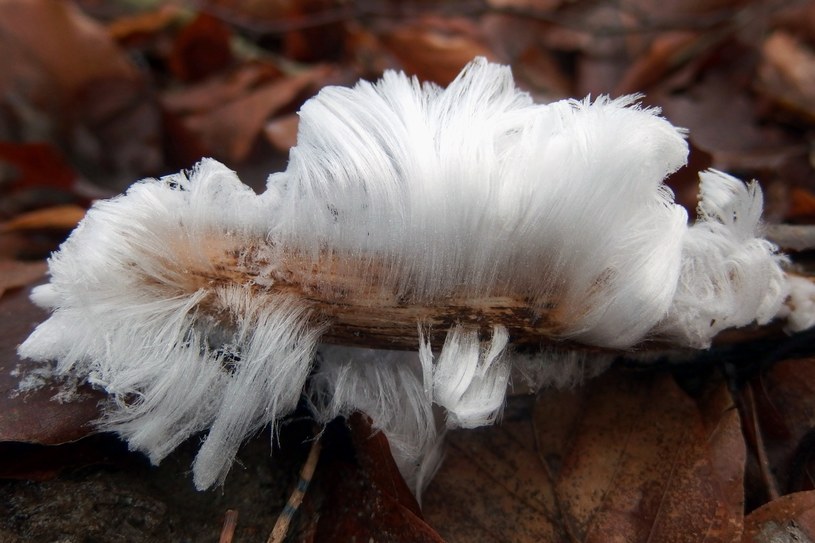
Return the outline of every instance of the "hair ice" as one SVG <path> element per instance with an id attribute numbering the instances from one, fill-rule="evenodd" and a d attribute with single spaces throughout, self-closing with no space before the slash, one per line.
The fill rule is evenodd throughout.
<path id="1" fill-rule="evenodd" d="M 513 360 L 546 365 L 546 355 L 515 357 L 511 346 L 517 339 L 567 340 L 614 349 L 629 349 L 650 338 L 669 339 L 680 345 L 704 349 L 722 328 L 765 322 L 780 312 L 799 325 L 813 322 L 813 289 L 795 282 L 796 306 L 782 306 L 790 286 L 774 246 L 760 237 L 761 189 L 716 171 L 703 172 L 699 220 L 693 226 L 662 181 L 685 163 L 688 150 L 682 131 L 631 97 L 536 104 L 514 86 L 509 68 L 476 59 L 445 89 L 390 71 L 377 83 L 360 82 L 353 88 L 327 87 L 302 107 L 298 139 L 286 171 L 270 176 L 266 192 L 258 196 L 215 160 L 203 159 L 191 172 L 138 182 L 123 196 L 97 203 L 50 261 L 51 282 L 34 290 L 33 299 L 53 312 L 18 349 L 23 358 L 57 361 L 57 374 L 78 376 L 111 395 L 100 426 L 117 432 L 157 463 L 190 434 L 209 430 L 193 468 L 196 487 L 205 488 L 224 479 L 241 440 L 264 425 L 274 424 L 294 409 L 312 372 L 308 393 L 318 420 L 361 409 L 388 435 L 401 468 L 418 491 L 433 467 L 421 460 L 439 456 L 432 404 L 444 407 L 448 427 L 490 424 L 500 412 Z M 360 337 L 358 343 L 389 346 L 392 334 L 403 334 L 415 354 L 389 354 L 351 347 L 321 347 L 321 361 L 313 368 L 318 343 Z M 540 373 L 547 382 L 571 382 L 573 378 Z M 571 359 L 561 367 L 579 368 L 584 363 Z"/>

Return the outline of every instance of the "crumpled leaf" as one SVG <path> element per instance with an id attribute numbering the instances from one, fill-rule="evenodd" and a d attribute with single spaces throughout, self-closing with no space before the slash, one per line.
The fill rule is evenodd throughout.
<path id="1" fill-rule="evenodd" d="M 786 495 L 770 502 L 749 514 L 745 519 L 744 533 L 741 543 L 807 543 L 815 540 L 815 491 L 808 491 Z"/>
<path id="2" fill-rule="evenodd" d="M 267 120 L 286 106 L 291 106 L 311 88 L 326 79 L 331 72 L 328 66 L 319 66 L 295 75 L 279 79 L 263 85 L 215 110 L 191 115 L 185 118 L 184 124 L 192 133 L 197 135 L 206 148 L 216 157 L 222 157 L 228 160 L 238 162 L 247 157 L 256 139 L 260 135 Z"/>
<path id="3" fill-rule="evenodd" d="M 3 0 L 0 4 L 0 58 L 5 59 L 0 65 L 0 95 L 5 96 L 11 93 L 40 106 L 55 102 L 64 102 L 90 82 L 99 79 L 118 77 L 133 79 L 137 76 L 135 69 L 111 39 L 103 27 L 84 15 L 73 3 L 47 0 Z"/>

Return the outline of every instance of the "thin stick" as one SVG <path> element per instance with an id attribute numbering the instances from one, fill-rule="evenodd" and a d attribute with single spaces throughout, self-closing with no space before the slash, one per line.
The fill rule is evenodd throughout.
<path id="1" fill-rule="evenodd" d="M 219 543 L 232 543 L 237 524 L 238 516 L 238 511 L 230 509 L 226 511 L 225 518 L 219 540 Z"/>
<path id="2" fill-rule="evenodd" d="M 777 499 L 780 495 L 777 483 L 771 469 L 769 460 L 767 456 L 762 433 L 756 407 L 752 386 L 746 386 L 744 392 L 745 398 L 747 402 L 753 430 L 755 438 L 755 450 L 761 475 L 770 501 Z"/>
<path id="3" fill-rule="evenodd" d="M 300 472 L 300 477 L 296 486 L 283 510 L 277 520 L 268 538 L 267 543 L 282 543 L 286 536 L 292 519 L 302 502 L 306 491 L 313 476 L 321 450 L 321 441 L 318 436 L 312 444 L 308 457 Z"/>
<path id="4" fill-rule="evenodd" d="M 780 224 L 778 225 L 769 225 L 765 226 L 765 234 L 768 239 L 784 249 L 800 251 L 815 249 L 815 226 L 809 225 L 796 225 Z"/>

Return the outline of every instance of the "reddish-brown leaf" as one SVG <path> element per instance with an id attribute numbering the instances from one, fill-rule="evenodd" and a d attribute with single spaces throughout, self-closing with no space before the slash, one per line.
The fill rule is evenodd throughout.
<path id="1" fill-rule="evenodd" d="M 233 59 L 231 48 L 231 40 L 232 36 L 230 28 L 214 17 L 206 13 L 199 13 L 176 37 L 169 61 L 169 65 L 176 77 L 183 81 L 194 81 L 199 80 L 224 69 L 232 63 Z"/>
<path id="2" fill-rule="evenodd" d="M 17 215 L 13 218 L 0 224 L 0 233 L 22 230 L 41 229 L 62 229 L 69 230 L 73 229 L 84 216 L 86 212 L 85 208 L 75 205 L 60 205 L 46 208 Z"/>
<path id="3" fill-rule="evenodd" d="M 426 17 L 412 24 L 403 24 L 382 35 L 383 43 L 401 63 L 406 72 L 423 80 L 433 81 L 442 85 L 447 85 L 455 78 L 463 67 L 477 55 L 495 59 L 493 52 L 485 45 L 485 41 L 478 28 L 468 19 Z"/>
<path id="4" fill-rule="evenodd" d="M 811 120 L 815 120 L 815 52 L 788 33 L 779 30 L 764 41 L 762 52 L 762 62 L 758 71 L 758 81 L 760 90 L 782 106 L 808 116 Z"/>
<path id="5" fill-rule="evenodd" d="M 789 208 L 786 214 L 786 219 L 790 221 L 811 223 L 815 223 L 815 193 L 807 189 L 796 187 L 791 190 L 789 196 Z"/>
<path id="6" fill-rule="evenodd" d="M 82 162 L 89 167 L 84 173 L 120 190 L 139 175 L 156 172 L 161 163 L 158 112 L 140 74 L 103 26 L 83 14 L 73 3 L 47 0 L 8 0 L 0 4 L 0 105 L 17 129 L 11 134 L 12 138 L 23 140 L 55 141 L 71 155 L 72 161 Z"/>
<path id="7" fill-rule="evenodd" d="M 237 162 L 243 160 L 249 153 L 268 119 L 277 112 L 294 102 L 311 88 L 327 78 L 331 70 L 324 66 L 311 69 L 299 74 L 274 81 L 260 87 L 246 95 L 231 102 L 213 111 L 191 115 L 185 119 L 185 124 L 192 133 L 196 134 L 213 155 Z"/>
<path id="8" fill-rule="evenodd" d="M 655 94 L 650 96 L 650 103 L 661 106 L 667 118 L 674 124 L 688 129 L 696 147 L 710 154 L 715 167 L 724 170 L 777 172 L 788 163 L 805 152 L 805 146 L 798 140 L 792 138 L 776 126 L 765 126 L 759 122 L 753 97 L 739 84 L 740 78 L 748 75 L 734 68 L 732 73 L 728 73 L 728 69 L 717 70 L 695 85 L 693 93 L 673 94 Z"/>
<path id="9" fill-rule="evenodd" d="M 0 160 L 14 166 L 18 172 L 12 187 L 22 189 L 40 187 L 50 187 L 67 191 L 72 189 L 77 174 L 64 158 L 62 154 L 51 145 L 46 143 L 17 143 L 0 141 Z"/>
<path id="10" fill-rule="evenodd" d="M 6 290 L 17 288 L 33 283 L 44 275 L 47 270 L 47 263 L 42 261 L 32 262 L 26 262 L 10 260 L 0 260 L 0 299 Z"/>
<path id="11" fill-rule="evenodd" d="M 118 17 L 107 26 L 108 32 L 117 42 L 125 44 L 134 44 L 152 36 L 168 27 L 184 14 L 179 6 L 168 4 L 161 4 L 154 9 L 130 15 Z"/>
<path id="12" fill-rule="evenodd" d="M 442 543 L 442 539 L 422 518 L 418 505 L 401 476 L 391 455 L 388 443 L 383 434 L 373 432 L 368 418 L 358 414 L 350 418 L 350 439 L 354 451 L 353 458 L 345 458 L 336 454 L 326 454 L 326 450 L 336 453 L 337 444 L 324 446 L 324 453 L 315 475 L 320 479 L 318 490 L 309 490 L 304 509 L 315 508 L 315 493 L 322 493 L 323 497 L 318 512 L 311 515 L 312 525 L 305 530 L 309 541 L 375 541 L 392 542 L 405 541 L 435 543 Z"/>
<path id="13" fill-rule="evenodd" d="M 48 0 L 7 0 L 0 3 L 0 56 L 4 60 L 0 65 L 0 96 L 7 97 L 11 93 L 37 106 L 52 104 L 72 95 L 90 81 L 114 77 L 135 78 L 136 71 L 102 26 L 83 14 L 73 3 Z"/>
<path id="14" fill-rule="evenodd" d="M 741 543 L 807 543 L 815 540 L 815 491 L 808 491 L 786 495 L 766 504 L 748 515 L 745 519 L 744 533 Z"/>
<path id="15" fill-rule="evenodd" d="M 423 497 L 423 511 L 429 523 L 450 543 L 476 541 L 497 543 L 507 541 L 519 542 L 564 541 L 569 540 L 561 525 L 554 498 L 552 481 L 538 454 L 532 417 L 528 414 L 515 420 L 505 420 L 495 427 L 450 432 L 446 441 L 446 454 L 444 462 Z"/>
<path id="16" fill-rule="evenodd" d="M 811 435 L 815 428 L 815 359 L 790 359 L 776 363 L 752 382 L 760 431 L 773 474 L 777 478 L 781 493 L 815 487 L 815 480 L 811 471 Z"/>
<path id="17" fill-rule="evenodd" d="M 17 347 L 37 325 L 47 317 L 45 311 L 35 306 L 29 299 L 29 289 L 18 289 L 7 293 L 0 298 L 0 442 L 11 441 L 51 445 L 74 441 L 95 431 L 89 423 L 98 418 L 97 402 L 101 399 L 99 395 L 88 390 L 82 390 L 82 399 L 74 402 L 60 403 L 51 399 L 60 391 L 57 387 L 48 385 L 32 392 L 20 394 L 16 393 L 20 379 L 33 364 L 20 360 L 16 352 Z M 21 375 L 13 375 L 19 368 Z"/>
<path id="18" fill-rule="evenodd" d="M 628 541 L 706 541 L 710 542 L 735 541 L 740 537 L 743 501 L 742 475 L 745 461 L 745 452 L 737 413 L 724 386 L 703 402 L 695 402 L 681 391 L 668 374 L 639 377 L 612 371 L 574 393 L 543 393 L 535 414 L 541 453 L 556 476 L 557 502 L 572 539 L 584 542 Z"/>
<path id="19" fill-rule="evenodd" d="M 204 113 L 241 98 L 259 87 L 269 83 L 281 77 L 282 73 L 273 64 L 260 62 L 251 62 L 243 65 L 227 73 L 211 77 L 205 81 L 181 88 L 173 88 L 164 93 L 161 99 L 163 105 L 169 110 L 177 114 Z"/>
<path id="20" fill-rule="evenodd" d="M 615 94 L 627 94 L 644 91 L 662 80 L 665 76 L 691 60 L 698 51 L 701 41 L 698 32 L 680 31 L 667 32 L 656 37 L 646 52 L 640 56 L 632 63 L 615 89 Z"/>

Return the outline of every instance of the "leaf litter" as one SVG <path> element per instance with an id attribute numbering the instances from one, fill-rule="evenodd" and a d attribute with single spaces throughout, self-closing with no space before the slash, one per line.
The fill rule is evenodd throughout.
<path id="1" fill-rule="evenodd" d="M 239 511 L 234 541 L 264 541 L 289 495 L 313 431 L 294 422 L 268 460 L 268 433 L 243 447 L 243 464 L 221 493 L 191 494 L 182 473 L 190 466 L 183 450 L 158 469 L 115 447 L 112 437 L 92 435 L 98 395 L 65 405 L 52 401 L 55 389 L 15 395 L 16 346 L 43 316 L 28 300 L 28 289 L 43 277 L 45 256 L 59 245 L 93 199 L 113 195 L 135 179 L 188 167 L 202 154 L 216 155 L 261 186 L 265 175 L 279 168 L 296 136 L 298 106 L 326 84 L 349 84 L 393 67 L 445 85 L 472 56 L 481 55 L 512 65 L 518 81 L 540 100 L 605 93 L 645 92 L 648 105 L 660 106 L 673 123 L 691 128 L 692 162 L 760 179 L 767 195 L 767 216 L 780 223 L 815 224 L 815 189 L 812 154 L 815 53 L 815 2 L 675 0 L 578 3 L 547 0 L 354 4 L 322 0 L 298 4 L 224 0 L 173 4 L 129 2 L 2 0 L 0 8 L 0 168 L 0 364 L 4 394 L 0 408 L 0 455 L 5 461 L 0 538 L 10 541 L 44 540 L 63 533 L 106 541 L 118 534 L 134 541 L 217 540 L 226 511 Z M 449 435 L 446 460 L 418 507 L 401 483 L 383 439 L 357 418 L 330 431 L 310 486 L 287 540 L 468 541 L 765 541 L 812 539 L 814 384 L 811 355 L 788 356 L 778 335 L 778 353 L 769 358 L 749 355 L 701 373 L 702 386 L 688 392 L 664 366 L 647 372 L 622 367 L 569 391 L 544 390 L 537 398 L 513 398 L 499 426 Z M 695 208 L 695 181 L 681 172 L 670 179 L 683 205 Z M 60 498 L 75 495 L 102 506 L 72 506 Z M 795 255 L 800 271 L 811 272 L 811 254 Z M 772 500 L 767 480 L 772 479 L 780 496 Z"/>

